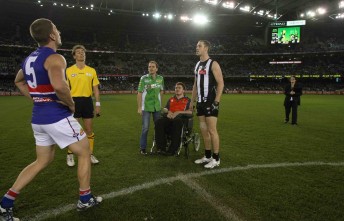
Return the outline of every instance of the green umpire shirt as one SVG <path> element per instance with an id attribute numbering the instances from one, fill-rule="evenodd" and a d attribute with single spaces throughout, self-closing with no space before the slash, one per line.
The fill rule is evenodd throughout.
<path id="1" fill-rule="evenodd" d="M 151 112 L 160 111 L 161 109 L 161 100 L 160 91 L 164 90 L 164 80 L 162 76 L 158 75 L 157 74 L 155 79 L 149 74 L 145 74 L 147 75 L 142 76 L 140 80 L 138 88 L 138 92 L 142 93 L 142 110 L 144 111 Z"/>

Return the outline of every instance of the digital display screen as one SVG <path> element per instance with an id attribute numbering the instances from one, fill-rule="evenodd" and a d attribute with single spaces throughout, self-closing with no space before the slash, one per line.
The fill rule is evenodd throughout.
<path id="1" fill-rule="evenodd" d="M 271 44 L 296 44 L 300 43 L 300 27 L 298 26 L 294 26 L 296 27 L 280 27 L 272 28 L 271 31 Z"/>

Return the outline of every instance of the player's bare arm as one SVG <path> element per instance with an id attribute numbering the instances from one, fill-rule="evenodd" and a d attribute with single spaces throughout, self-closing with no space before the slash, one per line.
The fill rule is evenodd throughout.
<path id="1" fill-rule="evenodd" d="M 215 101 L 220 102 L 221 96 L 223 92 L 224 86 L 224 82 L 223 78 L 222 71 L 219 65 L 216 61 L 214 61 L 212 67 L 212 71 L 214 76 L 217 83 L 217 91 Z"/>
<path id="2" fill-rule="evenodd" d="M 94 87 L 93 85 L 93 91 L 96 102 L 97 102 L 96 104 L 95 111 L 96 115 L 99 116 L 101 111 L 101 107 L 98 105 L 97 107 L 97 104 L 98 103 L 99 104 L 100 104 L 100 94 L 99 85 L 95 85 Z"/>
<path id="3" fill-rule="evenodd" d="M 196 76 L 195 78 L 192 90 L 191 102 L 190 106 L 191 110 L 193 110 L 193 106 L 195 101 L 196 101 L 197 91 L 196 80 Z"/>
<path id="4" fill-rule="evenodd" d="M 48 72 L 49 78 L 58 98 L 65 104 L 69 107 L 69 108 L 73 113 L 75 110 L 75 106 L 70 93 L 70 90 L 66 81 L 65 78 L 66 61 L 65 61 L 64 57 L 58 54 L 54 54 L 49 56 L 44 64 L 44 66 Z"/>
<path id="5" fill-rule="evenodd" d="M 22 69 L 20 69 L 17 74 L 14 83 L 15 81 L 15 84 L 19 89 L 22 94 L 31 100 L 32 100 L 31 96 L 30 96 L 28 88 L 27 83 L 25 80 L 24 74 Z"/>

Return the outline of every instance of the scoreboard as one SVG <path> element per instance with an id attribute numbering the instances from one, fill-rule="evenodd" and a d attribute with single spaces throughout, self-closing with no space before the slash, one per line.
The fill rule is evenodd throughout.
<path id="1" fill-rule="evenodd" d="M 298 20 L 294 21 L 280 21 L 270 22 L 269 25 L 269 31 L 270 35 L 269 42 L 273 45 L 282 45 L 299 44 L 301 41 L 302 27 L 306 24 L 306 20 Z"/>

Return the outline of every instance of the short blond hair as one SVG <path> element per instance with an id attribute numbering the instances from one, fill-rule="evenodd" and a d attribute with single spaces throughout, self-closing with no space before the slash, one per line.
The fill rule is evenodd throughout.
<path id="1" fill-rule="evenodd" d="M 75 45 L 74 47 L 73 45 L 72 52 L 73 57 L 74 56 L 77 49 L 81 49 L 85 51 L 83 52 L 86 52 L 86 48 L 82 45 Z"/>

